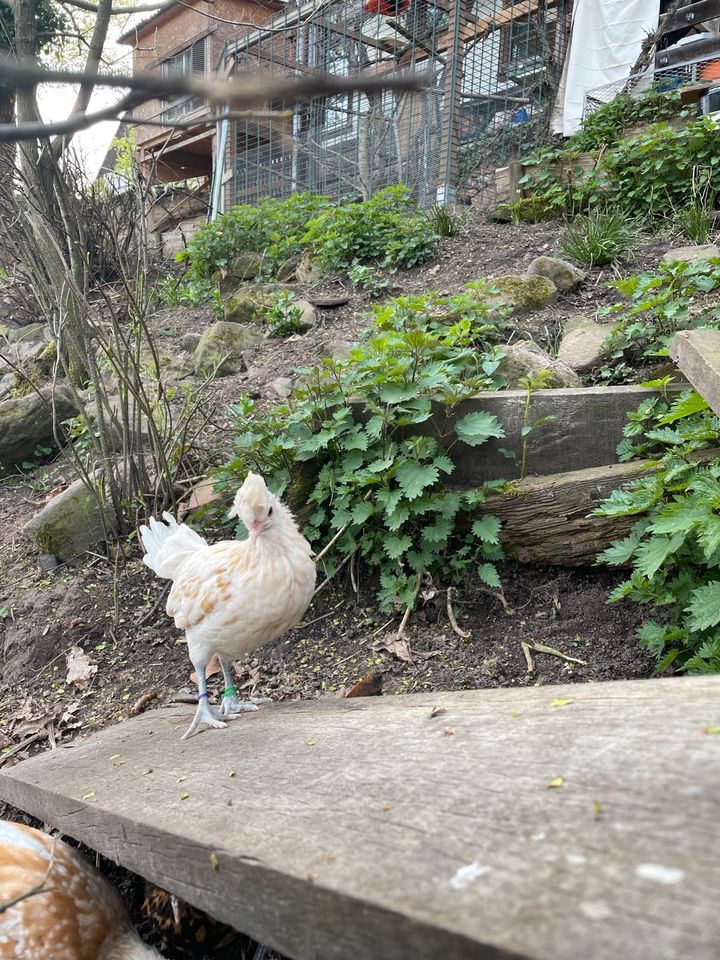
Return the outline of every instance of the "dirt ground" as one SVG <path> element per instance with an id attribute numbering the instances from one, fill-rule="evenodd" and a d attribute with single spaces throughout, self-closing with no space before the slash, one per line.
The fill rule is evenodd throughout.
<path id="1" fill-rule="evenodd" d="M 420 608 L 408 626 L 409 648 L 387 639 L 399 619 L 377 611 L 369 586 L 356 595 L 342 578 L 316 599 L 298 628 L 236 667 L 242 693 L 283 700 L 335 696 L 369 674 L 380 674 L 384 696 L 417 691 L 641 678 L 649 676 L 654 664 L 638 647 L 633 633 L 643 618 L 637 607 L 624 602 L 609 607 L 604 601 L 619 577 L 600 570 L 527 567 L 504 563 L 500 570 L 510 613 L 496 599 L 470 586 L 453 597 L 453 609 L 464 638 L 452 629 L 443 592 Z M 62 466 L 52 465 L 29 475 L 17 475 L 0 481 L 0 648 L 0 766 L 126 718 L 142 696 L 157 691 L 149 710 L 174 698 L 192 699 L 191 669 L 182 636 L 167 619 L 161 599 L 162 585 L 142 563 L 136 541 L 129 544 L 124 562 L 114 561 L 99 552 L 44 573 L 21 530 L 53 488 L 69 479 Z M 438 256 L 427 264 L 391 278 L 397 292 L 454 292 L 465 282 L 508 272 L 522 272 L 536 255 L 557 253 L 557 225 L 493 225 L 470 209 L 461 234 L 442 243 Z M 351 295 L 348 305 L 321 312 L 321 322 L 305 336 L 264 342 L 248 371 L 216 381 L 209 393 L 215 459 L 223 459 L 230 434 L 223 407 L 242 390 L 270 400 L 272 380 L 318 360 L 329 340 L 354 340 L 367 324 L 368 297 L 354 293 L 347 282 L 339 278 L 309 292 L 314 295 Z M 196 929 L 210 922 L 186 911 L 181 929 L 175 932 L 168 900 L 157 893 L 154 907 L 140 908 L 146 893 L 141 880 L 104 862 L 103 868 L 118 882 L 144 932 L 157 943 L 165 943 L 166 956 L 253 958 L 256 945 L 239 937 L 218 948 L 224 934 L 197 947 Z M 618 299 L 605 285 L 612 273 L 593 270 L 582 289 L 532 318 L 528 332 L 540 343 L 551 341 L 564 318 Z M 181 308 L 159 312 L 155 325 L 170 339 L 201 331 L 212 319 L 209 310 Z M 670 244 L 667 237 L 652 237 L 643 242 L 627 272 L 654 265 Z M 67 683 L 68 652 L 77 646 L 90 658 L 91 668 L 84 683 Z M 549 645 L 565 657 L 534 651 L 531 672 L 520 641 Z M 216 675 L 209 684 L 216 694 L 221 684 Z M 0 816 L 21 815 L 6 808 Z"/>

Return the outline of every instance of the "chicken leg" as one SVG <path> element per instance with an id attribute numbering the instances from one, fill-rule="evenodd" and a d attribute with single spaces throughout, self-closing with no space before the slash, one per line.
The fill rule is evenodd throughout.
<path id="1" fill-rule="evenodd" d="M 203 723 L 213 728 L 225 728 L 227 724 L 215 716 L 208 703 L 207 685 L 205 671 L 207 663 L 201 663 L 192 662 L 197 679 L 198 695 L 198 703 L 195 715 L 190 726 L 180 740 L 186 740 L 194 734 L 199 725 Z"/>
<path id="2" fill-rule="evenodd" d="M 220 715 L 228 719 L 233 719 L 245 712 L 252 712 L 257 711 L 260 705 L 272 702 L 269 698 L 252 698 L 247 701 L 241 701 L 237 695 L 237 690 L 234 686 L 230 662 L 220 658 L 220 664 L 222 669 L 225 686 L 222 695 Z"/>

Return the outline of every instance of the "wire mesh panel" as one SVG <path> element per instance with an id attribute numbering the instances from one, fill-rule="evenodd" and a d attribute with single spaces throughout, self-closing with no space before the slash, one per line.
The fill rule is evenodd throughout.
<path id="1" fill-rule="evenodd" d="M 229 43 L 227 55 L 231 69 L 278 76 L 301 76 L 319 71 L 345 76 L 409 69 L 422 73 L 427 86 L 421 91 L 388 91 L 370 95 L 354 93 L 310 100 L 290 109 L 277 102 L 268 116 L 233 119 L 227 140 L 225 206 L 308 191 L 338 198 L 367 197 L 385 186 L 406 183 L 419 203 L 425 207 L 482 193 L 495 167 L 542 142 L 548 127 L 548 116 L 559 80 L 569 27 L 570 0 L 311 0 L 303 4 L 286 3 L 264 24 Z"/>

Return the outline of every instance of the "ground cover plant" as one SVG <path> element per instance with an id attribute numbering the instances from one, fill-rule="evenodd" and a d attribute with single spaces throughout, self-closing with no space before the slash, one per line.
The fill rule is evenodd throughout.
<path id="1" fill-rule="evenodd" d="M 504 433 L 496 418 L 482 410 L 455 416 L 459 403 L 481 391 L 505 385 L 498 369 L 503 353 L 496 347 L 506 327 L 502 320 L 488 321 L 487 288 L 474 283 L 455 296 L 398 297 L 375 309 L 370 334 L 341 361 L 328 360 L 306 373 L 289 401 L 269 412 L 260 412 L 248 397 L 234 406 L 237 430 L 232 458 L 217 474 L 221 486 L 233 487 L 249 468 L 264 474 L 278 491 L 286 491 L 291 502 L 308 503 L 303 531 L 314 545 L 333 544 L 322 557 L 328 574 L 361 560 L 375 578 L 381 608 L 412 607 L 426 577 L 449 584 L 473 571 L 487 587 L 501 587 L 494 563 L 503 555 L 498 542 L 500 522 L 489 516 L 472 520 L 473 509 L 485 499 L 483 490 L 454 491 L 445 485 L 454 471 L 453 450 L 459 442 L 474 447 Z"/>
<path id="2" fill-rule="evenodd" d="M 650 368 L 667 360 L 669 346 L 674 334 L 680 330 L 720 326 L 720 307 L 715 300 L 706 301 L 703 297 L 720 287 L 720 259 L 716 258 L 691 264 L 683 261 L 659 264 L 658 268 L 611 282 L 612 286 L 625 296 L 625 300 L 601 309 L 600 315 L 615 317 L 617 321 L 606 341 L 608 359 L 600 371 L 600 379 L 609 382 L 621 382 L 631 377 L 635 368 Z"/>
<path id="3" fill-rule="evenodd" d="M 691 673 L 720 672 L 720 457 L 699 454 L 719 445 L 720 421 L 698 394 L 688 390 L 672 402 L 663 397 L 646 400 L 628 420 L 619 452 L 622 461 L 640 457 L 657 459 L 657 469 L 649 475 L 635 481 L 626 489 L 616 491 L 594 511 L 597 516 L 638 516 L 638 520 L 627 538 L 617 542 L 601 554 L 598 562 L 612 566 L 632 564 L 631 574 L 610 594 L 610 602 L 628 598 L 650 608 L 651 615 L 636 632 L 641 645 L 657 658 L 657 671 L 672 668 Z"/>

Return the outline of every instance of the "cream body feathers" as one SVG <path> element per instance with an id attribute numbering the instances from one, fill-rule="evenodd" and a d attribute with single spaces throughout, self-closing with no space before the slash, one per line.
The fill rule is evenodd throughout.
<path id="1" fill-rule="evenodd" d="M 298 531 L 291 513 L 284 504 L 268 491 L 261 477 L 250 473 L 238 494 L 230 514 L 240 516 L 250 532 L 249 540 L 241 541 L 224 541 L 211 545 L 184 524 L 178 525 L 169 514 L 164 514 L 167 526 L 151 519 L 149 527 L 141 527 L 141 534 L 146 553 L 143 561 L 160 576 L 173 581 L 166 608 L 178 628 L 185 630 L 191 661 L 206 662 L 215 653 L 226 659 L 234 659 L 278 637 L 300 621 L 314 593 L 316 574 L 310 545 Z"/>

